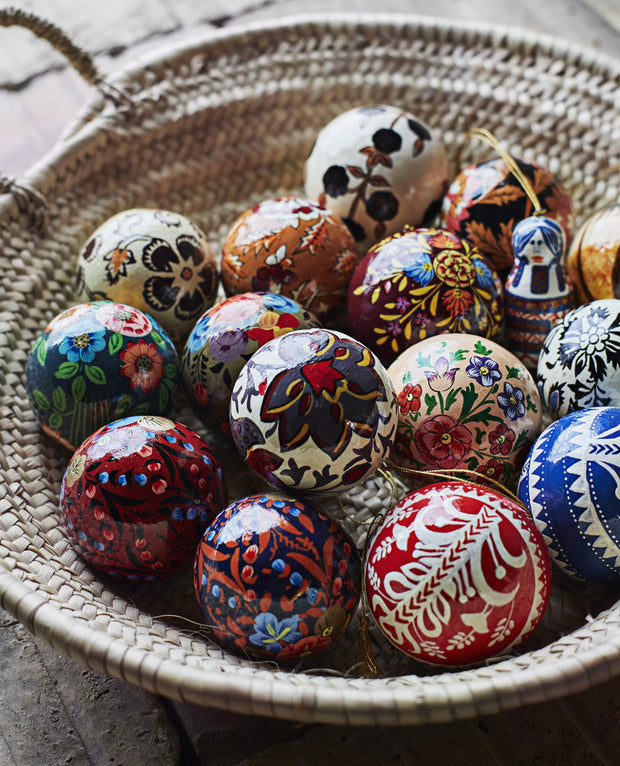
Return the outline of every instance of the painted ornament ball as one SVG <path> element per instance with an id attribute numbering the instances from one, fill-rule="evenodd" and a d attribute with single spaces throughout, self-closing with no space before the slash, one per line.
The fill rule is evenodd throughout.
<path id="1" fill-rule="evenodd" d="M 448 666 L 469 665 L 506 652 L 523 643 L 539 624 L 549 599 L 551 578 L 549 556 L 541 535 L 521 505 L 496 491 L 465 482 L 445 482 L 428 486 L 406 496 L 389 510 L 370 540 L 364 574 L 369 608 L 382 633 L 399 650 L 425 663 Z"/>
<path id="2" fill-rule="evenodd" d="M 552 559 L 568 576 L 596 583 L 620 583 L 620 500 L 618 490 L 620 483 L 620 407 L 593 407 L 569 413 L 551 424 L 537 439 L 523 468 L 518 490 L 519 497 L 529 510 L 548 547 Z"/>
<path id="3" fill-rule="evenodd" d="M 593 214 L 584 221 L 575 235 L 567 256 L 567 268 L 575 288 L 577 302 L 583 304 L 597 299 L 620 298 L 620 203 L 607 206 Z"/>
<path id="4" fill-rule="evenodd" d="M 309 198 L 318 200 L 344 219 L 354 235 L 362 254 L 372 245 L 384 237 L 400 230 L 406 225 L 417 226 L 430 225 L 438 212 L 449 181 L 449 164 L 445 148 L 438 132 L 416 116 L 397 106 L 379 104 L 357 107 L 337 116 L 320 131 L 305 166 L 305 193 Z"/>
<path id="5" fill-rule="evenodd" d="M 230 411 L 231 432 L 238 451 L 252 470 L 276 488 L 312 491 L 342 490 L 357 484 L 369 476 L 380 466 L 392 447 L 397 423 L 396 401 L 393 387 L 385 369 L 368 348 L 343 333 L 324 329 L 309 329 L 290 332 L 270 341 L 255 352 L 240 373 L 233 388 Z"/>
<path id="6" fill-rule="evenodd" d="M 543 405 L 554 417 L 561 417 L 572 411 L 599 406 L 620 406 L 620 299 L 611 298 L 592 302 L 578 307 L 567 313 L 561 321 L 553 327 L 547 336 L 539 357 L 536 376 Z"/>
<path id="7" fill-rule="evenodd" d="M 222 252 L 221 271 L 224 288 L 228 296 L 246 292 L 273 292 L 294 299 L 310 311 L 321 321 L 333 320 L 345 303 L 347 286 L 359 258 L 358 248 L 349 230 L 341 219 L 330 210 L 310 200 L 295 195 L 277 198 L 267 199 L 247 210 L 233 223 L 225 239 Z"/>
<path id="8" fill-rule="evenodd" d="M 405 349 L 428 336 L 444 333 L 470 333 L 487 337 L 494 337 L 500 332 L 503 315 L 503 289 L 499 277 L 478 249 L 454 234 L 434 228 L 419 229 L 409 228 L 384 239 L 371 248 L 355 270 L 348 290 L 347 311 L 350 332 L 374 351 L 385 364 L 389 364 Z"/>
<path id="9" fill-rule="evenodd" d="M 226 299 L 207 311 L 197 322 L 189 336 L 182 355 L 182 374 L 185 391 L 192 407 L 203 423 L 211 428 L 230 434 L 229 413 L 232 388 L 241 370 L 255 351 L 267 342 L 288 332 L 321 326 L 316 317 L 292 299 L 275 293 L 243 293 Z"/>
<path id="10" fill-rule="evenodd" d="M 512 239 L 515 224 L 533 214 L 533 205 L 520 183 L 507 166 L 503 159 L 497 158 L 474 164 L 462 170 L 453 180 L 443 200 L 441 215 L 442 224 L 448 230 L 467 239 L 487 256 L 503 279 L 513 264 Z M 520 170 L 530 182 L 547 217 L 556 221 L 562 228 L 566 243 L 571 242 L 575 226 L 575 218 L 571 196 L 553 174 L 536 163 L 513 158 Z"/>
<path id="11" fill-rule="evenodd" d="M 204 233 L 188 218 L 172 211 L 142 208 L 124 210 L 111 217 L 92 233 L 81 250 L 78 261 L 77 277 L 78 297 L 83 300 L 111 300 L 131 305 L 152 316 L 160 323 L 174 342 L 184 340 L 198 318 L 214 302 L 219 281 L 216 256 Z"/>
<path id="12" fill-rule="evenodd" d="M 133 307 L 115 302 L 96 301 L 71 307 L 52 319 L 33 345 L 26 365 L 26 388 L 31 407 L 44 431 L 72 451 L 88 436 L 103 425 L 130 415 L 167 415 L 172 411 L 181 381 L 179 359 L 173 342 L 154 319 Z"/>
<path id="13" fill-rule="evenodd" d="M 205 528 L 228 502 L 227 488 L 221 466 L 213 452 L 202 438 L 182 424 L 158 416 L 141 416 L 122 419 L 103 427 L 88 438 L 75 452 L 66 470 L 61 487 L 60 504 L 62 519 L 68 534 L 83 559 L 95 569 L 122 580 L 153 580 L 172 574 L 193 560 L 196 548 Z"/>
<path id="14" fill-rule="evenodd" d="M 515 484 L 530 447 L 540 433 L 542 421 L 542 407 L 533 377 L 522 362 L 510 352 L 493 341 L 466 334 L 447 334 L 425 339 L 406 350 L 387 369 L 396 391 L 399 416 L 397 435 L 391 457 L 396 468 L 402 468 L 407 481 L 407 470 L 416 472 L 408 475 L 413 485 L 435 480 L 418 472 L 466 470 L 506 485 Z"/>
<path id="15" fill-rule="evenodd" d="M 352 538 L 338 522 L 326 514 L 313 502 L 287 495 L 268 493 L 253 495 L 236 501 L 220 513 L 205 532 L 196 552 L 194 575 L 195 593 L 206 624 L 210 626 L 212 636 L 225 651 L 253 659 L 292 662 L 326 649 L 345 631 L 359 602 L 361 573 L 360 557 Z"/>

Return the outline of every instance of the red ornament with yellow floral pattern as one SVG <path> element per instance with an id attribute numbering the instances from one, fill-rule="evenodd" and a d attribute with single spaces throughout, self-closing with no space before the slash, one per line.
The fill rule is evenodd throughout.
<path id="1" fill-rule="evenodd" d="M 483 254 L 464 239 L 448 232 L 432 228 L 409 228 L 382 241 L 369 250 L 354 272 L 348 291 L 347 310 L 350 333 L 374 351 L 384 364 L 389 364 L 408 347 L 425 338 L 442 333 L 465 332 L 491 338 L 499 333 L 503 316 L 502 283 Z"/>

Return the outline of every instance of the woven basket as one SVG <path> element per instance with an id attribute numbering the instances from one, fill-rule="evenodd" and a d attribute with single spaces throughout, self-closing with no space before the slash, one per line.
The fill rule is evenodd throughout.
<path id="1" fill-rule="evenodd" d="M 451 720 L 483 715 L 580 691 L 620 673 L 620 616 L 616 590 L 578 585 L 555 573 L 552 599 L 542 624 L 523 649 L 484 666 L 452 672 L 431 670 L 399 655 L 371 628 L 370 637 L 379 671 L 377 679 L 361 678 L 357 647 L 358 619 L 328 653 L 289 670 L 227 656 L 200 629 L 189 572 L 147 589 L 111 584 L 85 566 L 68 543 L 58 513 L 59 486 L 69 455 L 42 435 L 25 399 L 24 368 L 32 343 L 50 318 L 75 301 L 72 290 L 75 258 L 86 237 L 109 216 L 128 207 L 153 206 L 175 210 L 196 220 L 217 248 L 236 215 L 263 198 L 302 190 L 303 164 L 319 129 L 337 114 L 357 104 L 386 103 L 404 106 L 442 132 L 447 147 L 457 147 L 470 127 L 483 124 L 514 154 L 546 165 L 569 187 L 586 184 L 577 209 L 579 219 L 619 197 L 618 181 L 592 182 L 606 165 L 620 162 L 620 63 L 543 37 L 419 20 L 403 16 L 312 19 L 307 18 L 216 33 L 161 53 L 106 82 L 70 50 L 71 60 L 99 90 L 55 148 L 20 181 L 4 178 L 0 183 L 0 440 L 0 603 L 33 632 L 81 663 L 167 697 L 244 712 L 309 722 L 394 725 Z M 392 487 L 383 477 L 375 477 L 339 502 L 324 498 L 325 508 L 340 516 L 362 545 L 368 520 L 391 503 Z M 232 497 L 240 497 L 257 485 L 229 446 L 200 426 L 186 406 L 175 415 L 209 439 L 225 466 Z M 484 146 L 467 146 L 464 160 L 481 159 Z"/>

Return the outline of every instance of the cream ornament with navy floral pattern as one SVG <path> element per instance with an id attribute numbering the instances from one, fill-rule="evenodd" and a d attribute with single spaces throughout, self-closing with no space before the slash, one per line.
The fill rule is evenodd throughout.
<path id="1" fill-rule="evenodd" d="M 77 278 L 78 298 L 84 300 L 108 299 L 129 304 L 154 317 L 174 341 L 184 340 L 201 314 L 213 304 L 218 286 L 217 262 L 215 254 L 204 233 L 187 217 L 171 211 L 137 208 L 123 211 L 111 217 L 95 230 L 83 246 L 78 259 Z"/>

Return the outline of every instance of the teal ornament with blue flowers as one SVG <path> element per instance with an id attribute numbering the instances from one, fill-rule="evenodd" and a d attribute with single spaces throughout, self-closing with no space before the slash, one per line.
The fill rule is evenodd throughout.
<path id="1" fill-rule="evenodd" d="M 94 301 L 73 306 L 52 319 L 33 345 L 26 365 L 26 387 L 30 405 L 43 431 L 68 449 L 74 450 L 87 437 L 103 425 L 130 415 L 168 415 L 174 407 L 181 380 L 179 359 L 174 344 L 156 321 L 132 306 L 108 301 Z"/>

